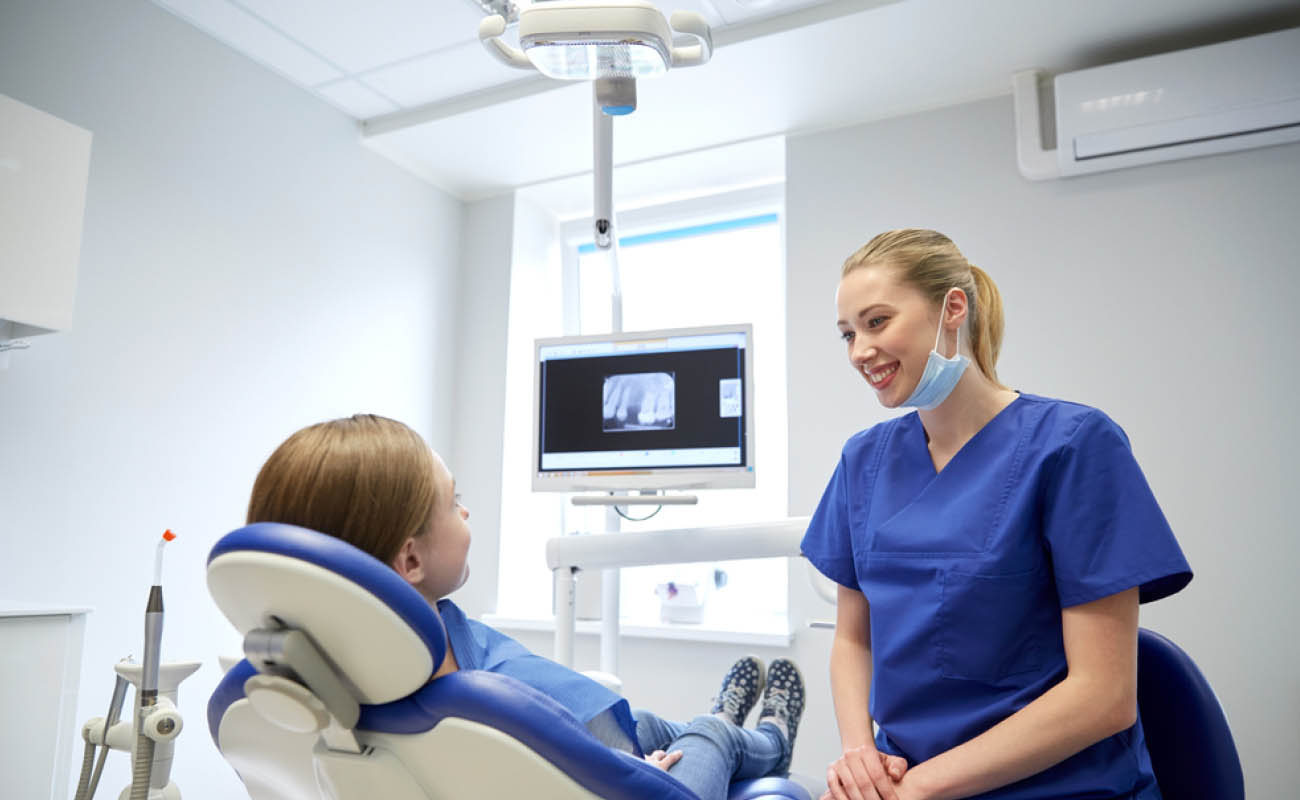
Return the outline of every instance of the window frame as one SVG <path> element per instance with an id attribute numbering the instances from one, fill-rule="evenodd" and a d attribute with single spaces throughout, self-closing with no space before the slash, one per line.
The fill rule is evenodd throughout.
<path id="1" fill-rule="evenodd" d="M 615 232 L 620 240 L 652 233 L 773 213 L 777 215 L 781 241 L 785 241 L 785 202 L 784 181 L 701 197 L 667 201 L 615 213 Z M 579 270 L 580 247 L 594 242 L 591 217 L 585 216 L 561 222 L 560 236 L 564 336 L 580 335 Z"/>
<path id="2" fill-rule="evenodd" d="M 620 241 L 648 234 L 665 233 L 770 214 L 774 214 L 780 243 L 781 273 L 784 279 L 785 207 L 785 182 L 775 182 L 706 196 L 672 200 L 618 212 L 616 232 Z M 688 626 L 639 620 L 632 624 L 636 635 L 724 642 L 728 641 L 775 645 L 788 642 L 793 635 L 790 623 L 790 592 L 788 584 L 784 593 L 784 613 L 779 627 L 756 631 L 752 626 L 732 625 L 696 625 Z M 579 335 L 581 326 L 580 287 L 580 248 L 593 242 L 591 218 L 586 216 L 560 222 L 559 239 L 563 335 Z M 493 624 L 517 630 L 547 629 L 549 621 L 522 618 L 510 615 L 494 614 Z M 788 504 L 788 474 L 783 499 Z M 499 585 L 497 605 L 502 608 Z M 715 231 L 701 231 L 698 235 L 708 235 Z M 579 633 L 586 630 L 580 622 Z"/>

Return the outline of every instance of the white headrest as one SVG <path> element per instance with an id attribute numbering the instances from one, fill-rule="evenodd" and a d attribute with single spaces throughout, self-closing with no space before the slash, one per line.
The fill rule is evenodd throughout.
<path id="1" fill-rule="evenodd" d="M 285 626 L 305 632 L 340 673 L 340 677 L 355 690 L 357 700 L 364 704 L 383 704 L 407 696 L 427 682 L 436 667 L 428 644 L 411 625 L 370 591 L 331 570 L 291 556 L 255 551 L 224 552 L 208 562 L 208 589 L 221 610 L 242 634 L 260 628 Z"/>

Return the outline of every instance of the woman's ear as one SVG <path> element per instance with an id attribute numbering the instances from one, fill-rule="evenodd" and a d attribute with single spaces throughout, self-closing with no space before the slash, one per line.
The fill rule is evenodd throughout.
<path id="1" fill-rule="evenodd" d="M 951 288 L 945 298 L 943 313 L 945 327 L 957 328 L 964 323 L 968 315 L 968 303 L 966 293 L 958 287 Z"/>
<path id="2" fill-rule="evenodd" d="M 424 565 L 420 551 L 416 544 L 414 537 L 408 537 L 403 543 L 391 564 L 392 568 L 405 580 L 412 585 L 417 585 L 424 579 Z"/>

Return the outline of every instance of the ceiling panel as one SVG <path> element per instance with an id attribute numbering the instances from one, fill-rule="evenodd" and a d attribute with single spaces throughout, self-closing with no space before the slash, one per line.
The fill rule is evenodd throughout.
<path id="1" fill-rule="evenodd" d="M 445 49 L 436 53 L 366 73 L 363 78 L 366 83 L 403 106 L 410 107 L 438 101 L 527 77 L 532 73 L 505 66 L 490 55 L 476 38 L 472 41 Z"/>
<path id="2" fill-rule="evenodd" d="M 241 9 L 223 0 L 155 0 L 161 5 L 233 48 L 279 72 L 295 82 L 308 87 L 342 78 L 341 71 L 309 50 L 291 40 Z"/>
<path id="3" fill-rule="evenodd" d="M 423 165 L 421 174 L 456 195 L 482 197 L 528 183 L 537 182 L 565 174 L 579 174 L 591 168 L 591 88 L 585 84 L 555 82 L 559 88 L 510 103 L 491 105 L 474 113 L 444 118 L 435 124 L 436 131 L 420 125 L 365 140 L 379 152 L 395 156 L 396 160 Z"/>
<path id="4" fill-rule="evenodd" d="M 379 116 L 398 110 L 398 105 L 356 80 L 348 79 L 316 88 L 317 93 L 353 118 L 362 119 Z"/>
<path id="5" fill-rule="evenodd" d="M 785 137 L 777 136 L 702 150 L 646 162 L 640 162 L 617 167 L 613 173 L 613 194 L 619 212 L 650 205 L 657 205 L 699 195 L 701 186 L 706 186 L 710 194 L 781 183 L 785 178 Z M 592 173 L 587 173 L 530 186 L 520 190 L 520 195 L 552 212 L 562 221 L 587 217 L 592 213 L 594 188 Z"/>
<path id="6" fill-rule="evenodd" d="M 349 73 L 361 72 L 475 39 L 478 23 L 483 15 L 470 0 L 236 0 L 240 5 Z"/>
<path id="7" fill-rule="evenodd" d="M 787 13 L 803 8 L 825 4 L 826 0 L 711 0 L 721 19 L 721 25 L 733 25 Z"/>

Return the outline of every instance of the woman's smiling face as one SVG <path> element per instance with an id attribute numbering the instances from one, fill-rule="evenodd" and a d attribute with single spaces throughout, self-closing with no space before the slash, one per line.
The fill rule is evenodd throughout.
<path id="1" fill-rule="evenodd" d="M 940 317 L 939 308 L 933 307 L 917 289 L 896 280 L 892 269 L 880 265 L 853 270 L 842 279 L 836 293 L 837 325 L 846 344 L 850 363 L 876 392 L 881 404 L 888 408 L 899 407 L 914 391 L 924 371 L 930 352 L 933 348 Z"/>

